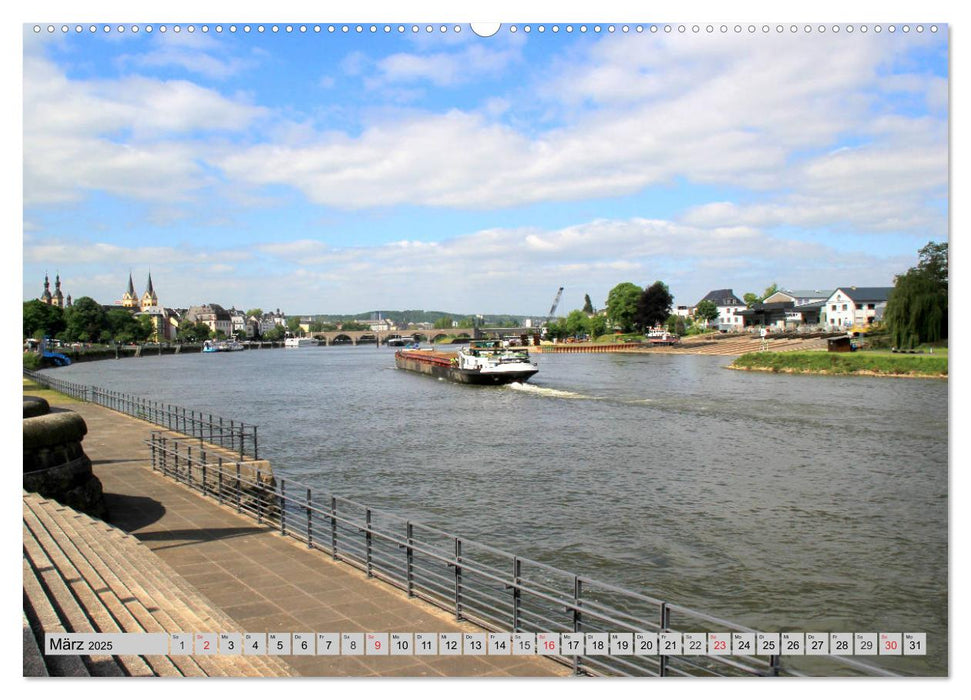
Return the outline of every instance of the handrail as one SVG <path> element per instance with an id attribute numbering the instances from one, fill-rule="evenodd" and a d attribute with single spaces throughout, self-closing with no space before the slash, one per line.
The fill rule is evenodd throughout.
<path id="1" fill-rule="evenodd" d="M 209 463 L 210 453 L 154 430 L 149 440 L 152 468 L 173 479 L 254 517 L 283 534 L 346 563 L 423 600 L 491 631 L 678 632 L 671 624 L 671 614 L 676 613 L 682 632 L 701 631 L 707 624 L 728 632 L 755 632 L 752 628 L 522 557 L 331 494 L 314 494 L 313 489 L 290 479 L 274 477 L 239 462 Z M 789 663 L 799 657 L 728 657 L 716 655 L 684 656 L 553 656 L 549 657 L 574 668 L 575 672 L 596 675 L 804 675 Z M 827 658 L 838 667 L 870 675 L 899 675 L 890 670 L 835 655 L 813 658 L 816 662 Z M 538 627 L 533 620 L 549 623 Z"/>
<path id="2" fill-rule="evenodd" d="M 239 454 L 240 462 L 249 457 L 254 460 L 259 459 L 257 426 L 244 423 L 170 404 L 166 404 L 133 395 L 97 387 L 72 383 L 46 373 L 24 368 L 23 375 L 35 382 L 76 399 L 96 404 L 195 438 L 201 443 L 205 441 Z"/>

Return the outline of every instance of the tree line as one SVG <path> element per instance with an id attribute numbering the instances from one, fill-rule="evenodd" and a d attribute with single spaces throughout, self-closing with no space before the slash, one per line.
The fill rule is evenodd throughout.
<path id="1" fill-rule="evenodd" d="M 37 299 L 23 303 L 23 339 L 50 337 L 66 342 L 103 343 L 115 342 L 126 343 L 144 342 L 153 336 L 154 328 L 151 316 L 136 317 L 126 309 L 106 309 L 91 297 L 79 297 L 71 307 L 63 308 L 47 304 Z"/>

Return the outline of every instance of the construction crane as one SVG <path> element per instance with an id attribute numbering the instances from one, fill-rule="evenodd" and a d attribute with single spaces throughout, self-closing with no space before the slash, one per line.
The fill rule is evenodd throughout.
<path id="1" fill-rule="evenodd" d="M 561 285 L 558 290 L 555 297 L 552 305 L 549 312 L 546 321 L 547 326 L 553 318 L 556 310 L 561 298 L 564 289 Z"/>

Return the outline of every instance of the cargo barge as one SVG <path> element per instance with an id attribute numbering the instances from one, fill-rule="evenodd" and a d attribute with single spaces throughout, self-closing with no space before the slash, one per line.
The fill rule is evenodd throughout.
<path id="1" fill-rule="evenodd" d="M 526 381 L 539 371 L 537 366 L 529 360 L 528 352 L 522 348 L 512 349 L 502 347 L 501 341 L 475 341 L 468 347 L 452 353 L 433 350 L 408 349 L 396 351 L 395 358 L 397 368 L 420 373 L 459 383 L 495 385 Z"/>

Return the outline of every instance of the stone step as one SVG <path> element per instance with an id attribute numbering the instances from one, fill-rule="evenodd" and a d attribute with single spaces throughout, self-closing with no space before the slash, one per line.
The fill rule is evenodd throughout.
<path id="1" fill-rule="evenodd" d="M 91 584 L 74 565 L 54 540 L 50 534 L 40 523 L 32 511 L 24 506 L 24 525 L 30 536 L 25 531 L 25 545 L 46 556 L 60 575 L 80 609 L 88 629 L 72 629 L 79 632 L 100 632 L 111 633 L 124 631 L 114 617 L 113 612 L 101 599 Z M 123 675 L 136 676 L 148 676 L 155 675 L 145 660 L 136 655 L 111 655 L 121 668 Z M 98 592 L 107 594 L 106 590 L 102 589 Z M 60 605 L 60 599 L 56 599 L 55 604 Z"/>
<path id="2" fill-rule="evenodd" d="M 34 537 L 25 521 L 23 527 L 23 540 L 25 561 L 29 562 L 42 586 L 45 595 L 51 603 L 62 625 L 63 631 L 78 632 L 97 632 L 57 568 Z M 80 657 L 89 670 L 89 675 L 100 676 L 125 676 L 123 669 L 113 657 L 104 655 L 90 655 Z"/>
<path id="3" fill-rule="evenodd" d="M 23 612 L 29 623 L 35 642 L 39 648 L 44 646 L 44 632 L 61 633 L 66 632 L 31 563 L 23 556 L 23 585 L 24 601 Z M 79 656 L 52 656 L 43 658 L 50 675 L 62 677 L 81 677 L 91 675 Z"/>
<path id="4" fill-rule="evenodd" d="M 188 599 L 185 589 L 191 586 L 175 572 L 158 574 L 166 566 L 154 553 L 135 539 L 100 521 L 85 522 L 87 516 L 58 505 L 52 512 L 52 517 L 60 517 L 68 534 L 82 541 L 99 558 L 121 578 L 153 614 L 165 632 L 224 631 L 207 612 L 214 607 L 212 603 Z M 258 675 L 257 671 L 267 672 L 265 668 L 246 668 L 254 664 L 237 662 L 234 657 L 199 656 L 195 657 L 171 657 L 175 660 L 190 659 L 199 667 L 199 672 L 191 675 L 227 676 Z M 131 563 L 140 563 L 134 568 Z"/>
<path id="5" fill-rule="evenodd" d="M 155 558 L 152 569 L 141 572 L 147 580 L 154 581 L 160 592 L 159 599 L 164 601 L 168 612 L 181 624 L 172 631 L 229 632 L 244 632 L 237 622 L 226 615 L 213 603 L 182 578 L 175 570 L 152 553 Z M 224 675 L 239 676 L 289 676 L 294 674 L 287 664 L 274 657 L 261 657 L 225 656 L 221 657 L 199 657 L 198 662 L 209 664 L 218 663 L 225 667 Z M 102 532 L 106 540 L 115 539 L 122 556 L 127 551 L 133 549 L 150 551 L 135 538 L 113 528 L 110 532 Z M 172 601 L 175 605 L 169 605 L 167 601 Z"/>
<path id="6" fill-rule="evenodd" d="M 47 668 L 44 662 L 44 658 L 30 625 L 25 611 L 22 615 L 23 655 L 23 677 L 44 677 L 48 676 Z"/>
<path id="7" fill-rule="evenodd" d="M 88 582 L 117 621 L 120 632 L 162 632 L 166 631 L 140 598 L 119 580 L 111 568 L 106 565 L 76 533 L 67 529 L 51 517 L 51 509 L 28 504 L 29 508 L 56 541 L 58 545 Z M 156 676 L 202 676 L 206 675 L 191 658 L 150 655 L 143 657 Z"/>
<path id="8" fill-rule="evenodd" d="M 237 623 L 223 613 L 147 547 L 128 534 L 103 522 L 53 502 L 44 502 L 38 497 L 24 498 L 31 501 L 31 507 L 44 510 L 52 525 L 59 527 L 91 558 L 98 560 L 96 565 L 112 573 L 107 578 L 126 588 L 166 632 L 227 631 L 243 632 Z M 213 656 L 169 657 L 189 675 L 192 668 L 186 668 L 189 660 L 198 665 L 201 674 L 216 676 L 288 676 L 294 673 L 286 663 L 275 657 Z"/>

